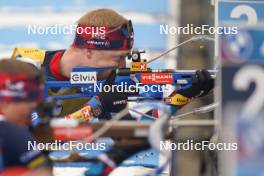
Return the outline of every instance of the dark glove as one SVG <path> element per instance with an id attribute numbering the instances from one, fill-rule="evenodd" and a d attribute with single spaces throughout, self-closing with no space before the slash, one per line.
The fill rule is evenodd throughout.
<path id="1" fill-rule="evenodd" d="M 123 92 L 118 92 L 116 88 L 115 86 L 113 89 L 112 87 L 110 92 L 101 92 L 97 95 L 102 105 L 103 111 L 111 112 L 116 113 L 122 110 L 126 107 L 128 98 L 127 94 Z M 104 84 L 104 86 L 108 86 L 113 87 L 116 75 L 115 71 L 113 71 L 107 79 Z"/>
<path id="2" fill-rule="evenodd" d="M 178 90 L 177 93 L 182 95 L 188 98 L 201 97 L 207 95 L 209 91 L 213 89 L 214 87 L 214 80 L 211 76 L 209 72 L 206 70 L 199 70 L 193 75 L 192 76 L 192 86 L 189 87 L 189 88 Z"/>
<path id="3" fill-rule="evenodd" d="M 192 76 L 192 86 L 189 87 L 185 89 L 181 89 L 174 92 L 168 97 L 164 98 L 164 101 L 165 103 L 170 105 L 182 107 L 191 101 L 192 98 L 199 97 L 206 95 L 214 86 L 214 79 L 212 78 L 207 70 L 199 70 L 193 75 Z"/>

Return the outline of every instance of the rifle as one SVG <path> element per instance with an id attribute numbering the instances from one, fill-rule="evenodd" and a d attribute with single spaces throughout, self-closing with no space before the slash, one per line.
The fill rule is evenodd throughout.
<path id="1" fill-rule="evenodd" d="M 192 76 L 196 70 L 186 70 L 164 69 L 153 69 L 147 66 L 148 64 L 158 59 L 181 46 L 187 43 L 193 41 L 202 40 L 211 41 L 215 39 L 207 36 L 201 36 L 199 35 L 187 40 L 176 46 L 156 57 L 147 61 L 146 59 L 142 59 L 142 55 L 146 51 L 138 50 L 133 50 L 129 53 L 128 58 L 131 62 L 129 68 L 122 68 L 116 69 L 116 78 L 114 84 L 121 91 L 127 92 L 129 95 L 129 101 L 159 100 L 163 98 L 165 91 L 171 92 L 171 86 L 176 87 L 183 89 L 191 86 L 192 82 Z M 105 80 L 97 80 L 97 74 L 109 68 L 101 68 L 81 67 L 77 67 L 72 69 L 70 81 L 47 81 L 45 85 L 45 98 L 49 98 L 57 100 L 64 99 L 90 97 L 94 96 L 104 89 L 106 87 L 103 87 Z M 81 93 L 56 96 L 52 96 L 48 95 L 48 90 L 56 87 L 65 88 L 77 87 Z M 209 70 L 209 72 L 214 78 L 217 72 L 216 70 L 215 70 Z"/>

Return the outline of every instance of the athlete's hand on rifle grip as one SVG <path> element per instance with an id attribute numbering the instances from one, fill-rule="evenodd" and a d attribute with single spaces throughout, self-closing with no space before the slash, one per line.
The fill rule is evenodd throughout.
<path id="1" fill-rule="evenodd" d="M 191 101 L 192 98 L 201 97 L 207 95 L 214 87 L 214 80 L 211 76 L 209 72 L 206 70 L 199 70 L 194 74 L 192 76 L 192 85 L 189 87 L 185 89 L 181 89 L 174 92 L 168 97 L 167 97 L 164 99 L 165 103 L 172 105 L 179 106 L 183 106 Z"/>
<path id="2" fill-rule="evenodd" d="M 190 89 L 189 91 L 190 93 L 189 98 L 192 97 L 201 97 L 207 95 L 214 87 L 214 78 L 211 77 L 210 73 L 206 70 L 202 69 L 204 70 L 199 70 L 193 75 L 192 76 L 192 86 L 188 89 Z"/>
<path id="3" fill-rule="evenodd" d="M 105 86 L 107 86 L 111 88 L 105 89 L 103 88 L 103 90 L 111 90 L 108 92 L 101 91 L 103 92 L 101 92 L 97 95 L 102 105 L 103 111 L 112 112 L 114 112 L 115 113 L 120 111 L 126 107 L 128 98 L 127 94 L 124 92 L 118 92 L 116 87 L 114 85 L 113 87 L 116 76 L 116 74 L 115 70 L 111 72 L 111 73 L 105 82 L 103 87 Z"/>

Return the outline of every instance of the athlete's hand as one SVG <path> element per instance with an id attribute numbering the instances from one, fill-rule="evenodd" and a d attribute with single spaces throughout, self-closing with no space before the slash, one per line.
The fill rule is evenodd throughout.
<path id="1" fill-rule="evenodd" d="M 113 86 L 114 84 L 115 79 L 116 75 L 115 71 L 112 71 L 110 75 L 105 82 L 104 85 L 110 87 L 110 89 L 109 88 L 105 89 L 103 87 L 103 91 L 99 93 L 97 96 L 92 97 L 88 104 L 91 108 L 92 114 L 100 119 L 107 119 L 111 118 L 110 113 L 116 113 L 122 110 L 126 107 L 128 97 L 126 93 L 122 92 L 118 92 L 115 86 Z M 109 92 L 105 92 L 104 90 L 111 90 Z"/>
<path id="2" fill-rule="evenodd" d="M 111 118 L 110 113 L 116 113 L 122 110 L 126 107 L 128 97 L 126 93 L 122 92 L 118 92 L 115 86 L 113 86 L 115 81 L 116 73 L 113 71 L 107 79 L 104 84 L 104 86 L 110 86 L 111 88 L 103 89 L 103 91 L 101 92 L 97 95 L 91 98 L 85 106 L 81 109 L 73 113 L 66 116 L 64 117 L 67 118 L 73 118 L 78 120 L 82 122 L 87 121 L 92 119 L 92 117 L 96 117 L 100 119 L 107 119 Z M 104 90 L 110 90 L 109 92 L 104 92 Z"/>
<path id="3" fill-rule="evenodd" d="M 183 89 L 178 90 L 174 92 L 168 97 L 164 99 L 165 101 L 165 103 L 178 106 L 182 106 L 186 104 L 191 101 L 192 98 L 205 96 L 206 95 L 214 88 L 214 80 L 211 76 L 209 72 L 206 70 L 199 70 L 193 75 L 192 76 L 192 84 L 189 88 Z"/>
<path id="4" fill-rule="evenodd" d="M 97 95 L 102 105 L 104 111 L 105 110 L 108 112 L 114 112 L 114 113 L 118 112 L 122 110 L 126 107 L 128 98 L 127 93 L 123 92 L 118 92 L 116 86 L 113 86 L 115 81 L 116 73 L 115 71 L 112 71 L 110 75 L 105 82 L 104 85 L 105 86 L 111 87 L 110 92 L 105 92 L 103 91 L 101 92 Z"/>
<path id="5" fill-rule="evenodd" d="M 184 90 L 179 90 L 180 93 L 185 96 L 189 98 L 200 97 L 207 95 L 214 87 L 214 80 L 211 76 L 209 72 L 206 70 L 199 70 L 193 75 L 192 76 L 192 86 Z"/>

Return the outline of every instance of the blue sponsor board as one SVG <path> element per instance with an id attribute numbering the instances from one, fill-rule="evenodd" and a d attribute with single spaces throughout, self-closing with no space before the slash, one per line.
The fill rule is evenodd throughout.
<path id="1" fill-rule="evenodd" d="M 219 39 L 220 43 L 220 49 L 219 49 L 223 63 L 228 62 L 236 63 L 256 61 L 259 62 L 264 62 L 264 26 L 259 26 L 261 27 L 249 27 L 239 28 L 237 32 L 237 34 L 224 34 L 220 35 Z"/>
<path id="2" fill-rule="evenodd" d="M 264 110 L 264 97 L 263 93 L 264 85 L 264 64 L 262 63 L 255 64 L 249 63 L 243 63 L 245 64 L 227 65 L 223 66 L 222 71 L 222 85 L 221 89 L 222 93 L 222 103 L 223 131 L 225 142 L 236 142 L 238 147 L 238 151 L 228 151 L 226 156 L 223 160 L 225 170 L 223 175 L 244 176 L 259 176 L 264 174 L 264 127 L 263 129 L 264 120 L 263 116 Z"/>
<path id="3" fill-rule="evenodd" d="M 248 162 L 250 163 L 244 164 L 246 165 L 242 164 L 241 165 L 238 169 L 238 175 L 241 176 L 262 176 L 264 173 L 263 164 L 259 164 L 259 163 L 257 164 L 253 162 L 252 163 Z M 263 160 L 262 162 L 264 162 Z"/>
<path id="4" fill-rule="evenodd" d="M 264 60 L 264 11 L 264 0 L 260 1 L 254 0 L 250 1 L 240 0 L 218 0 L 218 25 L 221 26 L 237 27 L 237 33 L 235 34 L 233 33 L 219 34 L 219 38 L 218 43 L 220 56 L 224 64 L 229 63 L 237 63 L 261 61 L 262 63 Z"/>
<path id="5" fill-rule="evenodd" d="M 264 86 L 264 25 L 264 1 L 248 0 L 249 1 L 241 0 L 218 0 L 217 22 L 219 26 L 234 26 L 238 29 L 236 34 L 222 34 L 218 35 L 219 43 L 219 54 L 222 62 L 221 75 L 221 104 L 222 132 L 223 138 L 225 142 L 236 142 L 238 145 L 238 151 L 224 151 L 222 154 L 223 175 L 242 176 L 264 175 L 264 130 L 263 126 L 264 100 L 264 96 L 263 92 Z"/>
<path id="6" fill-rule="evenodd" d="M 264 22 L 264 1 L 256 1 L 252 0 L 244 1 L 237 1 L 219 0 L 218 5 L 218 16 L 219 24 L 221 25 L 225 23 L 233 24 L 236 23 L 243 23 L 256 24 L 262 22 Z"/>

